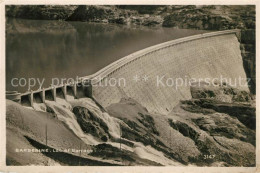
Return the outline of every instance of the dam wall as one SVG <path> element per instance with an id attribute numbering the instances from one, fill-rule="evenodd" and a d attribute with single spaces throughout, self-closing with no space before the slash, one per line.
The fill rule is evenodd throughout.
<path id="1" fill-rule="evenodd" d="M 151 112 L 158 112 L 166 114 L 172 110 L 172 108 L 178 104 L 180 100 L 191 98 L 190 89 L 190 85 L 177 87 L 169 85 L 165 86 L 161 85 L 158 86 L 157 79 L 165 76 L 163 84 L 166 84 L 166 79 L 175 79 L 179 78 L 184 79 L 190 79 L 209 78 L 211 79 L 223 77 L 234 81 L 240 77 L 243 78 L 247 78 L 243 66 L 243 61 L 241 55 L 240 46 L 235 31 L 226 31 L 222 32 L 208 33 L 171 41 L 148 48 L 126 57 L 126 61 L 122 62 L 122 60 L 113 65 L 104 72 L 100 72 L 101 78 L 103 80 L 98 81 L 99 84 L 92 88 L 92 95 L 104 108 L 111 104 L 119 102 L 123 98 L 131 97 L 144 106 Z M 106 86 L 105 81 L 114 78 L 123 78 L 127 81 L 125 86 Z M 136 82 L 132 79 L 136 76 L 140 77 L 140 81 Z M 144 76 L 148 76 L 147 82 L 142 79 Z M 240 88 L 241 89 L 248 90 L 248 86 Z"/>
<path id="2" fill-rule="evenodd" d="M 73 84 L 66 84 L 21 94 L 21 105 L 34 107 L 34 103 L 43 103 L 47 100 L 56 101 L 56 97 L 67 100 L 69 98 L 91 97 L 100 105 L 104 108 L 114 103 L 118 103 L 121 99 L 130 97 L 143 105 L 151 112 L 156 112 L 164 114 L 168 113 L 178 104 L 180 100 L 191 98 L 190 87 L 189 83 L 181 86 L 172 85 L 175 79 L 182 79 L 182 81 L 188 81 L 192 79 L 203 79 L 226 78 L 234 81 L 239 78 L 246 78 L 241 55 L 240 46 L 237 36 L 237 30 L 222 31 L 203 34 L 187 37 L 167 42 L 150 47 L 134 53 L 120 59 L 109 65 L 92 75 L 82 77 L 81 80 Z M 110 80 L 125 81 L 116 85 L 106 84 Z M 248 86 L 237 87 L 248 91 Z M 160 82 L 158 86 L 158 78 Z"/>

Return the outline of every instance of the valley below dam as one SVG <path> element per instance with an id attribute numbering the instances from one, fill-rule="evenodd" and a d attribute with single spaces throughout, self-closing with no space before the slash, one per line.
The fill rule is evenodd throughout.
<path id="1" fill-rule="evenodd" d="M 7 165 L 68 165 L 72 166 L 97 165 L 119 165 L 123 166 L 146 165 L 161 166 L 165 165 L 180 166 L 244 166 L 249 167 L 255 165 L 255 100 L 249 93 L 225 86 L 221 86 L 212 88 L 208 86 L 191 88 L 192 99 L 182 100 L 167 114 L 151 113 L 141 104 L 130 98 L 125 98 L 103 109 L 90 98 L 71 99 L 67 101 L 58 97 L 56 101 L 46 101 L 44 105 L 37 105 L 34 109 L 25 107 L 7 99 L 6 123 L 7 127 Z M 49 149 L 49 152 L 28 152 L 28 149 Z M 55 149 L 60 152 L 51 152 Z M 79 152 L 71 152 L 76 149 Z M 65 153 L 66 149 L 71 150 Z"/>

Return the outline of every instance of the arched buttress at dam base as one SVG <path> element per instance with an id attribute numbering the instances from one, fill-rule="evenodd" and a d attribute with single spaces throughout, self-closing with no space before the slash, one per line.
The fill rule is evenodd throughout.
<path id="1" fill-rule="evenodd" d="M 241 56 L 240 45 L 237 37 L 238 31 L 234 30 L 231 31 L 223 31 L 207 33 L 183 38 L 167 42 L 147 48 L 120 59 L 104 68 L 92 75 L 83 77 L 83 81 L 86 80 L 92 84 L 87 86 L 81 85 L 77 86 L 69 84 L 62 85 L 57 88 L 64 88 L 60 91 L 64 94 L 64 99 L 66 99 L 67 89 L 70 89 L 73 97 L 78 98 L 86 96 L 91 97 L 103 107 L 106 107 L 114 103 L 118 103 L 123 98 L 130 98 L 134 99 L 145 107 L 151 112 L 157 112 L 163 114 L 167 114 L 178 104 L 180 100 L 191 98 L 189 80 L 198 81 L 199 79 L 213 81 L 213 79 L 221 79 L 225 78 L 231 81 L 236 81 L 240 78 L 246 79 L 246 75 L 243 66 L 243 61 Z M 35 94 L 35 96 L 45 97 L 41 99 L 43 103 L 47 93 L 55 100 L 56 94 L 55 88 L 50 88 L 38 92 L 45 92 L 45 94 Z M 34 94 L 30 93 L 21 94 L 21 102 L 23 105 L 26 99 L 32 106 L 35 99 Z M 237 88 L 249 91 L 247 85 L 241 86 L 237 85 Z M 182 86 L 176 86 L 177 79 L 178 82 L 182 81 Z M 81 90 L 81 94 L 77 93 Z"/>

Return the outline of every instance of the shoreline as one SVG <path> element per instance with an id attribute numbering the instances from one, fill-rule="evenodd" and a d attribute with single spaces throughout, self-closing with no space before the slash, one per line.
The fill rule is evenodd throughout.
<path id="1" fill-rule="evenodd" d="M 163 6 L 130 6 L 118 5 L 104 6 L 88 5 L 90 6 L 82 5 L 70 5 L 72 6 L 64 5 L 56 5 L 18 6 L 20 5 L 13 6 L 6 6 L 6 17 L 10 17 L 26 19 L 45 20 L 52 20 L 75 21 L 101 23 L 113 23 L 125 25 L 159 26 L 164 27 L 184 29 L 216 30 L 241 29 L 255 29 L 255 15 L 254 6 L 219 6 L 221 5 L 213 6 L 202 6 L 187 5 L 171 6 L 167 5 Z"/>

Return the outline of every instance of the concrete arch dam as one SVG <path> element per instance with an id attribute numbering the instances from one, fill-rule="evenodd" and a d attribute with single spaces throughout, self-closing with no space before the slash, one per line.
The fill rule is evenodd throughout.
<path id="1" fill-rule="evenodd" d="M 151 112 L 156 112 L 166 114 L 172 110 L 174 106 L 178 104 L 180 100 L 191 98 L 190 85 L 177 86 L 168 84 L 177 79 L 182 79 L 183 82 L 190 79 L 211 79 L 223 77 L 234 81 L 239 78 L 246 78 L 240 48 L 240 44 L 238 40 L 238 30 L 231 30 L 229 31 L 223 31 L 207 33 L 183 38 L 156 45 L 131 54 L 111 64 L 92 75 L 80 78 L 82 79 L 74 84 L 66 84 L 59 86 L 21 94 L 20 101 L 22 105 L 28 105 L 33 107 L 33 103 L 44 103 L 46 99 L 55 101 L 58 94 L 63 96 L 65 100 L 69 94 L 75 98 L 91 97 L 104 108 L 114 103 L 118 103 L 123 98 L 132 98 L 143 105 Z M 248 86 L 237 87 L 248 91 Z M 117 79 L 117 85 L 113 85 Z M 87 80 L 88 85 L 85 84 Z"/>

